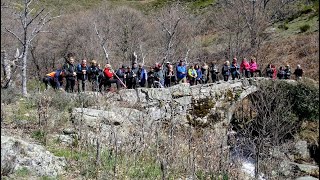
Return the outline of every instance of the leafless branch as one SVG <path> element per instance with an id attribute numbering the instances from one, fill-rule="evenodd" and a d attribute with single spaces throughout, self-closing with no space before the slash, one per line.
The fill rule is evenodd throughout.
<path id="1" fill-rule="evenodd" d="M 23 45 L 24 45 L 24 43 L 19 36 L 18 36 L 13 32 L 5 27 L 6 31 L 13 35 L 14 37 L 18 39 L 19 42 Z"/>
<path id="2" fill-rule="evenodd" d="M 97 26 L 95 22 L 94 23 L 94 27 L 96 34 L 98 37 L 100 41 L 100 46 L 102 47 L 106 57 L 107 63 L 109 63 L 109 60 L 108 55 L 109 57 L 107 50 L 105 46 L 106 41 L 107 40 L 101 37 L 97 28 Z"/>

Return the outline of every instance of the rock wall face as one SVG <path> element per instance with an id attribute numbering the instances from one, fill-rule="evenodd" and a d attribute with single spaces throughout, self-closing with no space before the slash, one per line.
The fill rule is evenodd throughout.
<path id="1" fill-rule="evenodd" d="M 55 177 L 60 174 L 63 174 L 65 171 L 66 162 L 65 158 L 55 156 L 44 148 L 43 146 L 32 143 L 29 143 L 25 141 L 11 137 L 5 136 L 1 136 L 1 171 L 2 175 L 7 175 L 12 173 L 20 169 L 25 168 L 33 174 L 37 176 L 44 176 Z"/>
<path id="2" fill-rule="evenodd" d="M 256 84 L 265 80 L 265 78 L 250 79 L 238 80 L 229 82 L 215 83 L 191 86 L 188 84 L 180 84 L 167 88 L 148 88 L 126 89 L 121 90 L 111 98 L 108 107 L 99 107 L 98 109 L 82 108 L 75 108 L 72 113 L 71 117 L 73 124 L 79 128 L 80 123 L 82 128 L 86 129 L 86 134 L 91 140 L 96 139 L 98 126 L 101 140 L 106 140 L 110 137 L 110 132 L 114 131 L 118 132 L 119 139 L 130 136 L 138 128 L 142 128 L 146 131 L 154 131 L 153 123 L 162 121 L 169 122 L 185 126 L 208 128 L 214 129 L 216 135 L 223 138 L 224 145 L 226 146 L 227 135 L 226 134 L 233 112 L 236 103 L 247 96 L 247 95 L 256 91 Z"/>

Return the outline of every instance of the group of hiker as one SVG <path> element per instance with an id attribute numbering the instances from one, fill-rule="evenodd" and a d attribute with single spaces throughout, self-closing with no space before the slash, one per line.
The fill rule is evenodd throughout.
<path id="1" fill-rule="evenodd" d="M 179 83 L 190 83 L 190 85 L 205 84 L 210 81 L 211 83 L 219 82 L 219 70 L 217 64 L 213 62 L 208 67 L 207 63 L 197 64 L 191 64 L 188 68 L 183 59 L 177 64 L 175 65 L 169 62 L 169 61 L 163 64 L 157 63 L 153 66 L 149 66 L 148 72 L 142 63 L 133 62 L 131 66 L 122 65 L 118 70 L 114 71 L 110 64 L 106 64 L 103 69 L 101 67 L 96 60 L 92 60 L 90 65 L 87 65 L 87 60 L 82 60 L 80 64 L 75 65 L 75 56 L 73 53 L 69 53 L 65 58 L 65 64 L 59 69 L 48 74 L 43 79 L 47 89 L 49 84 L 56 89 L 62 89 L 63 79 L 64 77 L 66 82 L 65 90 L 68 92 L 74 92 L 76 83 L 78 92 L 82 91 L 86 91 L 86 83 L 89 82 L 92 84 L 92 91 L 98 91 L 109 90 L 112 84 L 116 85 L 117 89 L 123 88 L 134 89 L 138 87 L 159 88 L 169 87 Z M 230 65 L 229 61 L 225 61 L 221 70 L 221 74 L 224 81 L 228 81 L 231 75 L 232 80 L 257 76 L 261 77 L 261 71 L 258 67 L 255 57 L 252 57 L 249 63 L 246 58 L 243 58 L 240 64 L 237 62 L 237 58 L 233 58 L 231 65 Z M 278 71 L 273 64 L 269 64 L 266 70 L 266 76 L 271 78 L 290 79 L 291 72 L 290 67 L 288 64 L 284 70 L 281 66 Z M 303 71 L 299 64 L 294 73 L 298 79 L 302 77 Z"/>

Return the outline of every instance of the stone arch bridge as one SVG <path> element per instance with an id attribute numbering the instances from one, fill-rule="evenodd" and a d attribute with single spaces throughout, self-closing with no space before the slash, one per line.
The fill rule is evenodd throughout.
<path id="1" fill-rule="evenodd" d="M 258 77 L 226 82 L 203 84 L 192 86 L 188 84 L 181 84 L 173 86 L 169 88 L 149 88 L 123 89 L 116 93 L 108 93 L 107 107 L 98 106 L 89 108 L 75 108 L 71 115 L 71 119 L 74 124 L 78 124 L 80 120 L 91 129 L 96 129 L 99 120 L 103 132 L 109 132 L 111 127 L 116 127 L 119 131 L 119 136 L 126 137 L 130 135 L 130 129 L 134 129 L 139 124 L 144 123 L 144 129 L 151 127 L 154 122 L 164 121 L 187 126 L 192 126 L 209 127 L 214 129 L 215 133 L 220 134 L 225 138 L 233 114 L 238 103 L 250 94 L 258 91 L 258 84 L 274 80 L 267 78 Z M 288 82 L 296 82 L 293 80 L 285 80 Z M 95 137 L 94 131 L 91 136 Z"/>

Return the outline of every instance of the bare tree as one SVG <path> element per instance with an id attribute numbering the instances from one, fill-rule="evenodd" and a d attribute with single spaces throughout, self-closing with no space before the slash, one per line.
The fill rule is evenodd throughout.
<path id="1" fill-rule="evenodd" d="M 1 59 L 1 68 L 3 71 L 3 73 L 4 79 L 1 79 L 1 88 L 7 88 L 10 86 L 11 86 L 14 73 L 16 72 L 17 68 L 16 64 L 19 59 L 20 58 L 21 58 L 18 48 L 17 50 L 14 59 L 11 60 L 9 59 L 8 58 L 7 52 L 4 50 L 1 51 L 2 58 Z"/>
<path id="2" fill-rule="evenodd" d="M 41 8 L 41 9 L 37 11 L 35 7 L 32 7 L 33 0 L 24 0 L 22 3 L 22 11 L 18 11 L 16 15 L 17 15 L 22 29 L 15 30 L 9 29 L 5 27 L 6 31 L 15 37 L 19 42 L 22 46 L 22 63 L 21 67 L 22 71 L 22 95 L 26 96 L 27 94 L 27 70 L 28 52 L 32 42 L 37 35 L 41 32 L 45 32 L 41 30 L 43 29 L 43 27 L 56 17 L 52 18 L 50 15 L 50 12 L 45 13 L 45 8 Z"/>
<path id="3" fill-rule="evenodd" d="M 124 62 L 128 61 L 132 61 L 134 52 L 139 52 L 139 48 L 140 48 L 139 44 L 141 39 L 145 34 L 145 23 L 144 16 L 139 12 L 133 9 L 126 7 L 122 7 L 116 9 L 112 11 L 112 19 L 113 43 L 115 45 L 113 49 L 116 54 L 115 54 L 120 60 Z"/>
<path id="4" fill-rule="evenodd" d="M 297 122 L 298 118 L 293 114 L 289 94 L 285 91 L 285 87 L 283 84 L 276 82 L 271 82 L 260 86 L 260 90 L 257 92 L 249 96 L 249 104 L 248 109 L 252 110 L 247 113 L 248 116 L 237 117 L 237 119 L 244 118 L 242 122 L 242 128 L 238 128 L 239 136 L 238 140 L 240 145 L 245 157 L 252 157 L 255 161 L 255 175 L 257 179 L 259 174 L 263 173 L 267 176 L 271 176 L 270 171 L 262 168 L 262 165 L 268 164 L 273 157 L 269 154 L 276 148 L 280 149 L 283 148 L 282 144 L 292 138 L 298 124 Z M 276 168 L 278 164 L 274 164 L 273 168 Z"/>

